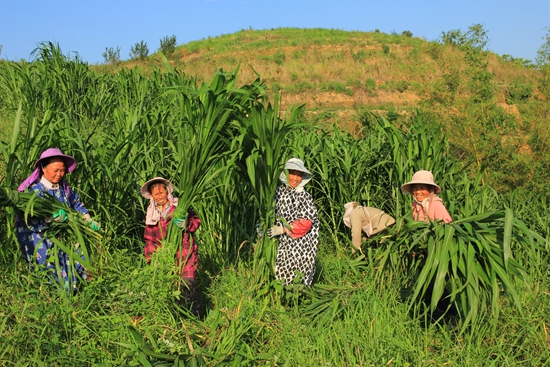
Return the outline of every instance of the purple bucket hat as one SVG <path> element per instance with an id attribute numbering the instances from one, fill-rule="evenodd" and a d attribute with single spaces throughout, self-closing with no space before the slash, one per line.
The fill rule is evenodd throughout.
<path id="1" fill-rule="evenodd" d="M 43 161 L 49 158 L 58 157 L 62 158 L 64 161 L 66 169 L 68 173 L 72 172 L 76 167 L 76 161 L 74 157 L 64 154 L 57 148 L 49 148 L 43 152 L 38 160 L 34 164 L 35 169 L 31 175 L 24 181 L 21 184 L 18 189 L 18 191 L 22 192 L 28 187 L 39 180 L 41 176 L 42 165 Z"/>

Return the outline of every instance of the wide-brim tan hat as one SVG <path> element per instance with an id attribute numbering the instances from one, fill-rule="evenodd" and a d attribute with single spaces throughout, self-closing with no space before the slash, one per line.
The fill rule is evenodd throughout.
<path id="1" fill-rule="evenodd" d="M 164 178 L 160 177 L 156 177 L 152 179 L 151 179 L 144 184 L 141 188 L 141 194 L 144 198 L 148 199 L 152 199 L 151 193 L 149 192 L 149 188 L 151 184 L 156 183 L 161 183 L 165 184 L 168 193 L 171 194 L 173 191 L 173 186 L 170 182 L 170 181 Z"/>
<path id="2" fill-rule="evenodd" d="M 421 184 L 430 185 L 434 187 L 434 192 L 438 195 L 441 191 L 441 187 L 434 182 L 434 178 L 432 172 L 425 170 L 420 170 L 415 173 L 412 177 L 411 181 L 408 182 L 401 186 L 401 189 L 404 193 L 412 195 L 412 185 Z"/>

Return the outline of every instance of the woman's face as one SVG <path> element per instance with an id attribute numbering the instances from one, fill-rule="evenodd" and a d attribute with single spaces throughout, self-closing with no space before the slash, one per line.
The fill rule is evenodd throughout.
<path id="1" fill-rule="evenodd" d="M 421 202 L 429 196 L 432 191 L 433 193 L 433 189 L 434 188 L 429 185 L 421 184 L 413 184 L 411 190 L 413 195 L 416 200 L 416 201 Z"/>
<path id="2" fill-rule="evenodd" d="M 153 184 L 150 189 L 150 191 L 151 195 L 157 204 L 161 206 L 165 205 L 167 201 L 167 191 L 165 185 L 161 183 L 157 183 L 159 184 Z"/>
<path id="3" fill-rule="evenodd" d="M 289 170 L 288 173 L 288 182 L 291 187 L 294 188 L 296 187 L 301 183 L 302 179 L 303 172 L 295 170 Z"/>
<path id="4" fill-rule="evenodd" d="M 49 181 L 54 184 L 58 184 L 63 178 L 65 174 L 65 161 L 61 158 L 52 158 L 47 165 L 43 167 L 43 176 Z"/>

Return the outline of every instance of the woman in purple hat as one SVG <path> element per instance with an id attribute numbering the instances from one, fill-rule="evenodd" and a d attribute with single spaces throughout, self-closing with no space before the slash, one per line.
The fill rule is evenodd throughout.
<path id="1" fill-rule="evenodd" d="M 44 218 L 30 217 L 27 222 L 20 216 L 16 216 L 17 237 L 23 256 L 32 267 L 36 264 L 50 271 L 56 280 L 63 283 L 66 289 L 76 288 L 77 275 L 82 279 L 86 279 L 85 270 L 81 264 L 75 261 L 76 275 L 71 267 L 68 254 L 60 249 L 56 255 L 58 261 L 54 259 L 51 250 L 54 245 L 45 235 L 52 222 L 64 222 L 68 217 L 67 213 L 61 209 L 50 217 Z M 54 197 L 59 201 L 66 204 L 70 208 L 81 213 L 95 231 L 99 231 L 100 227 L 98 223 L 92 220 L 89 213 L 80 200 L 78 195 L 71 189 L 65 179 L 65 174 L 73 171 L 76 166 L 76 161 L 73 157 L 63 154 L 58 148 L 49 148 L 42 153 L 39 159 L 35 162 L 33 173 L 19 186 L 18 191 L 23 192 L 37 192 L 39 197 L 48 194 Z M 58 279 L 59 273 L 62 279 Z M 55 267 L 58 262 L 59 268 Z"/>

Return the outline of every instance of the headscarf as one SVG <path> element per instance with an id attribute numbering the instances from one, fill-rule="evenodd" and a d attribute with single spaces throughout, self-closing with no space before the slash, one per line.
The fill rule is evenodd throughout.
<path id="1" fill-rule="evenodd" d="M 162 212 L 158 210 L 156 202 L 149 191 L 150 184 L 158 183 L 162 183 L 165 185 L 167 192 L 167 199 L 170 204 L 177 207 L 178 202 L 178 198 L 173 197 L 173 193 L 174 189 L 172 184 L 167 180 L 161 177 L 155 177 L 144 184 L 141 188 L 141 195 L 150 201 L 146 214 L 146 225 L 156 225 L 162 216 Z"/>
<path id="2" fill-rule="evenodd" d="M 71 156 L 63 154 L 58 148 L 49 148 L 43 152 L 38 160 L 34 164 L 34 170 L 29 177 L 28 177 L 22 182 L 18 188 L 18 192 L 23 192 L 30 186 L 35 183 L 39 181 L 42 176 L 43 161 L 49 158 L 58 157 L 64 159 L 65 167 L 68 173 L 72 172 L 76 167 L 76 160 Z M 65 190 L 67 197 L 70 193 L 70 188 L 68 184 L 64 178 L 59 182 L 59 186 Z"/>
<path id="3" fill-rule="evenodd" d="M 301 192 L 304 190 L 304 186 L 312 179 L 312 174 L 305 168 L 305 164 L 301 159 L 297 158 L 291 158 L 286 162 L 285 166 L 285 170 L 282 171 L 280 175 L 280 181 L 287 185 L 288 185 L 286 172 L 284 171 L 290 170 L 294 170 L 299 171 L 303 173 L 301 183 L 295 188 L 296 192 Z"/>

